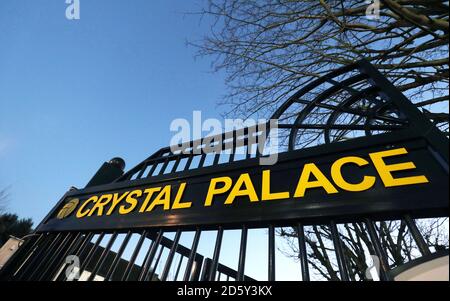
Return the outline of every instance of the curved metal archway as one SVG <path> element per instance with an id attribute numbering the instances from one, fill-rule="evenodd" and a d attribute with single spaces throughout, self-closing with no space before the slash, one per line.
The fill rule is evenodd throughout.
<path id="1" fill-rule="evenodd" d="M 305 241 L 306 232 L 305 227 L 328 227 L 331 239 L 328 252 L 333 252 L 337 263 L 331 269 L 339 272 L 339 280 L 350 280 L 352 271 L 338 227 L 339 223 L 358 223 L 361 230 L 367 232 L 367 240 L 380 260 L 380 279 L 391 281 L 397 274 L 381 241 L 385 231 L 378 228 L 377 222 L 395 218 L 410 232 L 418 253 L 425 259 L 441 254 L 433 254 L 415 222 L 414 218 L 431 217 L 448 217 L 448 207 L 443 211 L 431 211 L 431 207 L 421 212 L 407 209 L 381 216 L 343 212 L 325 220 L 320 216 L 314 219 L 288 218 L 284 220 L 262 221 L 251 224 L 245 221 L 240 224 L 206 224 L 200 221 L 193 229 L 180 224 L 172 227 L 154 226 L 144 228 L 130 227 L 66 231 L 56 228 L 45 228 L 45 224 L 58 212 L 66 198 L 91 193 L 98 185 L 93 187 L 68 191 L 37 228 L 37 233 L 28 239 L 0 273 L 0 280 L 66 280 L 65 270 L 67 266 L 66 255 L 73 254 L 85 262 L 80 267 L 80 276 L 85 270 L 89 272 L 88 280 L 94 280 L 97 274 L 107 280 L 178 280 L 216 280 L 225 275 L 226 279 L 253 280 L 246 275 L 245 265 L 248 229 L 254 228 L 267 230 L 267 280 L 275 280 L 275 227 L 293 227 L 297 237 L 302 280 L 310 280 L 309 270 L 310 258 Z M 394 131 L 398 131 L 395 138 L 421 138 L 448 176 L 448 142 L 435 127 L 421 116 L 420 112 L 374 68 L 369 63 L 362 61 L 339 69 L 308 84 L 291 97 L 273 114 L 272 119 L 279 119 L 279 128 L 286 131 L 287 150 L 291 150 Z M 172 152 L 170 147 L 162 148 L 112 182 L 104 182 L 103 191 L 112 191 L 140 185 L 136 181 L 147 184 L 184 177 L 198 176 L 201 172 L 192 170 L 208 167 L 211 175 L 223 170 L 229 171 L 243 163 L 237 161 L 251 158 L 249 133 L 248 129 L 242 133 L 232 132 L 232 143 L 227 142 L 225 134 L 220 135 L 223 150 L 233 150 L 231 154 L 196 152 Z M 239 262 L 236 270 L 219 263 L 223 233 L 229 230 L 240 230 Z M 197 250 L 202 231 L 217 230 L 214 249 L 211 259 L 204 256 Z M 192 245 L 184 246 L 180 243 L 181 234 L 195 230 Z M 236 142 L 242 142 L 246 147 L 247 153 L 239 158 L 235 156 Z M 206 147 L 202 144 L 192 140 L 186 148 L 192 150 Z M 180 259 L 174 277 L 170 273 L 176 254 Z M 125 249 L 133 250 L 131 258 L 121 258 Z M 187 259 L 184 275 L 179 274 L 183 259 Z M 141 265 L 135 263 L 139 254 L 146 254 Z M 111 249 L 118 235 L 120 247 L 116 250 Z M 169 249 L 165 262 L 160 262 L 161 254 Z M 123 161 L 114 159 L 112 163 L 123 168 Z M 155 275 L 158 266 L 164 265 L 160 276 Z M 218 166 L 226 163 L 238 163 L 233 166 L 224 167 Z M 128 245 L 132 235 L 140 239 Z M 163 236 L 169 232 L 174 233 L 173 239 Z M 337 145 L 328 145 L 324 148 L 332 148 Z M 108 236 L 108 243 L 101 245 Z M 147 240 L 148 248 L 142 246 Z"/>
<path id="2" fill-rule="evenodd" d="M 408 127 L 408 121 L 405 116 L 382 91 L 379 87 L 373 84 L 370 77 L 362 71 L 357 63 L 339 69 L 310 83 L 294 94 L 274 112 L 271 119 L 277 119 L 279 123 L 278 127 L 286 132 L 284 136 L 288 145 L 288 150 L 303 148 L 321 144 L 326 144 L 363 136 L 368 136 L 400 129 Z"/>

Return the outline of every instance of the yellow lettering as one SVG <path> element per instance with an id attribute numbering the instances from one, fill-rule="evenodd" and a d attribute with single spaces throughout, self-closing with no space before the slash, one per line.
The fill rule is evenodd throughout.
<path id="1" fill-rule="evenodd" d="M 385 186 L 385 187 L 389 187 L 409 185 L 423 183 L 429 183 L 428 179 L 424 175 L 399 178 L 393 178 L 392 172 L 396 171 L 409 170 L 417 168 L 413 162 L 407 162 L 395 164 L 387 165 L 383 160 L 383 158 L 388 157 L 401 155 L 409 153 L 405 148 L 399 148 L 391 150 L 378 152 L 369 154 L 370 157 Z"/>
<path id="2" fill-rule="evenodd" d="M 181 199 L 185 189 L 186 183 L 181 183 L 176 196 L 174 202 L 172 206 L 172 209 L 177 209 L 190 208 L 192 204 L 191 202 L 181 202 Z"/>
<path id="3" fill-rule="evenodd" d="M 295 191 L 294 197 L 304 197 L 306 189 L 313 188 L 322 187 L 328 194 L 339 193 L 336 189 L 332 184 L 318 168 L 314 163 L 305 164 L 298 183 L 297 187 Z M 316 179 L 316 181 L 309 181 L 311 173 Z"/>
<path id="4" fill-rule="evenodd" d="M 91 209 L 87 209 L 87 210 L 83 212 L 84 209 L 89 203 L 94 202 L 94 203 L 98 200 L 98 196 L 92 196 L 83 203 L 79 208 L 76 214 L 76 217 L 79 218 L 86 217 L 84 216 L 88 215 Z"/>
<path id="5" fill-rule="evenodd" d="M 170 208 L 170 201 L 171 185 L 166 185 L 164 187 L 146 210 L 148 212 L 152 211 L 155 206 L 162 205 L 164 210 L 169 210 Z"/>
<path id="6" fill-rule="evenodd" d="M 354 156 L 348 156 L 350 157 L 345 157 L 338 160 L 334 162 L 331 168 L 331 175 L 335 183 L 341 188 L 347 191 L 357 192 L 358 191 L 362 191 L 366 190 L 370 188 L 375 184 L 376 178 L 372 176 L 364 176 L 363 180 L 360 183 L 356 184 L 349 183 L 343 178 L 341 169 L 344 164 L 353 163 L 359 166 L 369 165 L 369 162 L 362 158 Z"/>
<path id="7" fill-rule="evenodd" d="M 114 210 L 119 203 L 128 195 L 129 191 L 122 193 L 120 197 L 118 197 L 118 193 L 114 193 L 112 202 L 111 206 L 108 211 L 107 214 L 107 215 L 111 215 Z"/>
<path id="8" fill-rule="evenodd" d="M 255 202 L 259 200 L 257 195 L 250 177 L 248 173 L 243 173 L 245 174 L 241 174 L 229 195 L 226 200 L 224 204 L 232 204 L 234 200 L 237 196 L 248 196 L 251 202 Z M 245 189 L 241 189 L 243 185 L 244 187 L 245 185 Z"/>
<path id="9" fill-rule="evenodd" d="M 140 213 L 144 212 L 151 198 L 154 193 L 160 191 L 161 189 L 161 187 L 156 187 L 152 188 L 149 188 L 144 190 L 144 194 L 145 192 L 147 195 L 143 203 L 143 204 L 139 210 Z"/>
<path id="10" fill-rule="evenodd" d="M 231 187 L 232 183 L 232 181 L 230 177 L 217 177 L 219 178 L 215 178 L 211 179 L 207 194 L 207 195 L 204 206 L 211 206 L 212 202 L 214 196 L 220 194 L 227 192 Z M 222 187 L 218 188 L 216 187 L 219 182 L 223 183 L 224 184 Z"/>
<path id="11" fill-rule="evenodd" d="M 101 195 L 95 202 L 95 204 L 89 213 L 88 216 L 92 216 L 97 209 L 97 216 L 102 216 L 104 207 L 110 202 L 113 197 L 113 195 L 111 194 L 103 194 L 105 195 Z"/>
<path id="12" fill-rule="evenodd" d="M 262 197 L 261 197 L 263 201 L 270 200 L 286 199 L 289 198 L 289 192 L 282 192 L 272 193 L 270 190 L 270 170 L 264 170 L 262 176 Z"/>
<path id="13" fill-rule="evenodd" d="M 128 208 L 125 207 L 125 205 L 121 205 L 119 208 L 119 214 L 124 215 L 122 214 L 127 214 L 132 211 L 134 210 L 137 205 L 138 202 L 136 198 L 134 197 L 139 197 L 142 195 L 142 191 L 140 190 L 134 190 L 130 192 L 125 200 L 125 202 L 129 204 Z"/>

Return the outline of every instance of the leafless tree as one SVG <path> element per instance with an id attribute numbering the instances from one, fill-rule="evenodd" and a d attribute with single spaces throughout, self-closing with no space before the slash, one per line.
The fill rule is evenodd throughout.
<path id="1" fill-rule="evenodd" d="M 307 247 L 309 269 L 312 273 L 312 279 L 340 280 L 331 231 L 328 226 L 311 226 L 305 228 L 305 240 Z M 352 223 L 339 225 L 339 233 L 348 266 L 350 280 L 367 280 L 366 272 L 371 264 L 370 255 L 375 254 L 374 247 L 363 223 Z M 388 257 L 388 263 L 391 268 L 399 266 L 420 256 L 422 256 L 404 221 L 384 221 L 377 224 L 380 241 Z M 417 224 L 427 243 L 433 251 L 443 250 L 449 247 L 448 234 L 448 217 L 436 219 L 418 220 Z M 297 240 L 298 234 L 296 228 L 280 228 L 277 234 L 286 239 L 288 248 L 280 250 L 288 257 L 298 260 L 299 253 Z"/>
<path id="2" fill-rule="evenodd" d="M 191 42 L 199 48 L 200 55 L 214 55 L 214 70 L 224 70 L 227 74 L 228 93 L 221 102 L 227 107 L 227 114 L 241 117 L 255 115 L 267 117 L 280 103 L 310 80 L 361 58 L 367 59 L 381 71 L 448 135 L 448 76 L 449 9 L 447 0 L 384 0 L 375 2 L 331 0 L 263 0 L 259 1 L 237 0 L 208 0 L 205 9 L 200 13 L 214 19 L 210 34 L 200 42 Z"/>
<path id="3" fill-rule="evenodd" d="M 199 54 L 214 56 L 214 70 L 226 71 L 228 92 L 220 103 L 226 107 L 226 116 L 251 117 L 268 117 L 290 95 L 312 80 L 342 66 L 363 58 L 368 60 L 378 69 L 448 136 L 449 70 L 449 1 L 437 0 L 384 0 L 380 1 L 306 0 L 207 0 L 207 4 L 200 14 L 213 19 L 210 34 L 201 41 L 190 43 L 199 48 Z M 305 237 L 308 249 L 308 260 L 315 277 L 333 280 L 339 279 L 330 231 L 327 226 L 305 227 Z M 373 247 L 363 224 L 353 223 L 339 226 L 345 254 L 349 261 L 350 278 L 354 280 L 364 280 L 369 254 L 374 254 Z M 378 230 L 381 242 L 389 257 L 389 264 L 393 267 L 417 257 L 419 252 L 403 221 L 386 221 L 378 223 Z M 429 246 L 437 250 L 448 247 L 448 218 L 416 221 Z M 283 228 L 277 233 L 287 240 L 289 247 L 285 254 L 298 259 L 297 232 L 292 228 Z M 305 133 L 298 145 L 305 147 L 317 140 L 318 134 L 312 133 L 309 138 Z M 339 132 L 335 135 L 336 141 L 348 138 L 350 133 Z M 319 111 L 311 122 L 319 123 L 324 118 Z"/>

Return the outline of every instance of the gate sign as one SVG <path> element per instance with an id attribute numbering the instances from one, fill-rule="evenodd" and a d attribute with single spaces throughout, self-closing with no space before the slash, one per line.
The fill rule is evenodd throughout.
<path id="1" fill-rule="evenodd" d="M 274 112 L 271 119 L 280 121 L 279 128 L 289 131 L 288 151 L 279 153 L 275 165 L 260 165 L 257 157 L 238 161 L 220 163 L 216 153 L 213 165 L 204 167 L 205 154 L 201 155 L 198 169 L 188 169 L 194 154 L 176 154 L 166 147 L 160 150 L 114 181 L 103 181 L 104 185 L 93 185 L 80 190 L 70 190 L 65 195 L 38 227 L 36 231 L 98 230 L 130 229 L 152 227 L 214 228 L 218 226 L 236 228 L 246 226 L 284 225 L 292 223 L 327 223 L 331 220 L 354 222 L 362 218 L 384 219 L 397 218 L 406 214 L 416 217 L 447 216 L 449 206 L 448 173 L 448 138 L 394 86 L 368 62 L 363 60 L 333 71 L 325 76 L 310 82 L 294 94 Z M 231 132 L 234 146 L 228 147 L 226 139 L 221 142 L 222 150 L 237 147 L 235 143 L 243 140 L 248 150 L 251 146 L 249 128 L 244 136 Z M 187 159 L 185 170 L 179 172 L 173 166 L 168 174 L 162 174 L 170 162 L 177 166 L 181 159 Z M 299 143 L 305 135 L 326 143 L 312 147 Z M 152 175 L 159 163 L 162 167 L 158 175 Z M 194 149 L 197 141 L 192 141 L 188 148 Z M 209 145 L 202 142 L 197 145 Z"/>
<path id="2" fill-rule="evenodd" d="M 37 231 L 60 230 L 81 230 L 176 226 L 194 227 L 198 225 L 208 226 L 246 224 L 251 225 L 260 222 L 272 222 L 301 219 L 305 221 L 340 217 L 362 215 L 389 217 L 404 211 L 435 214 L 448 209 L 448 175 L 422 139 L 414 139 L 395 143 L 389 140 L 398 140 L 395 135 L 386 134 L 378 137 L 376 146 L 365 138 L 359 138 L 337 144 L 331 148 L 327 145 L 279 154 L 279 161 L 273 166 L 260 166 L 257 159 L 253 159 L 200 169 L 201 173 L 193 171 L 156 179 L 152 178 L 124 183 L 115 183 L 115 189 L 110 190 L 108 184 L 70 193 Z"/>

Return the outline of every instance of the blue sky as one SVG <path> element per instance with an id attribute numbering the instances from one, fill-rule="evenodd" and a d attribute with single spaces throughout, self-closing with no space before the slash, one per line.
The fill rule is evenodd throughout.
<path id="1" fill-rule="evenodd" d="M 225 92 L 224 74 L 211 73 L 211 61 L 207 58 L 195 58 L 196 49 L 186 46 L 186 41 L 197 41 L 208 32 L 208 19 L 200 20 L 199 16 L 184 14 L 200 9 L 203 1 L 94 0 L 81 0 L 81 20 L 69 20 L 65 18 L 66 5 L 64 0 L 0 0 L 0 117 L 0 188 L 9 187 L 8 210 L 22 217 L 31 217 L 37 225 L 70 186 L 83 187 L 103 162 L 117 156 L 125 158 L 128 170 L 156 150 L 168 145 L 172 134 L 169 129 L 171 121 L 176 118 L 191 119 L 193 110 L 201 110 L 204 118 L 220 118 L 221 108 L 215 104 Z M 258 245 L 262 243 L 266 244 L 264 231 L 255 231 L 258 235 L 250 235 L 247 261 L 251 276 L 263 279 L 267 276 L 266 255 Z M 224 235 L 225 252 L 233 255 L 221 257 L 221 262 L 237 267 L 239 233 Z M 278 279 L 298 275 L 299 265 L 279 256 Z M 199 250 L 211 256 L 215 236 L 212 232 L 201 241 Z"/>
<path id="2" fill-rule="evenodd" d="M 207 22 L 200 23 L 198 17 L 183 14 L 198 7 L 187 1 L 135 1 L 111 0 L 81 1 L 81 19 L 70 21 L 65 18 L 65 0 L 1 0 L 0 5 L 0 140 L 0 186 L 10 186 L 10 210 L 39 222 L 69 186 L 83 187 L 102 163 L 115 156 L 122 156 L 130 168 L 156 150 L 169 144 L 171 136 L 169 129 L 170 122 L 176 118 L 192 118 L 192 110 L 201 110 L 207 117 L 218 117 L 220 112 L 216 107 L 216 102 L 224 92 L 223 76 L 210 73 L 210 61 L 203 59 L 194 59 L 195 49 L 186 46 L 186 40 L 196 40 L 206 33 Z"/>

